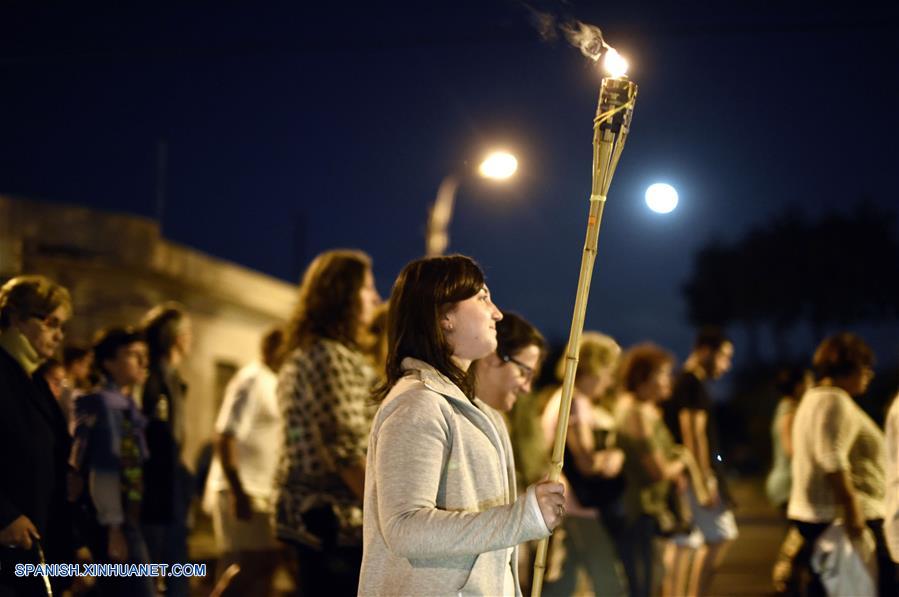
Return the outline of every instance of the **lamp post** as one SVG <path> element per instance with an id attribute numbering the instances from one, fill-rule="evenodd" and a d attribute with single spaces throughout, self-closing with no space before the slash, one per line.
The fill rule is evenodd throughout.
<path id="1" fill-rule="evenodd" d="M 449 243 L 448 229 L 452 217 L 457 190 L 467 176 L 454 173 L 445 177 L 439 186 L 436 198 L 429 211 L 426 232 L 426 243 L 425 252 L 427 256 L 438 256 L 444 254 Z M 494 151 L 486 156 L 478 168 L 478 173 L 481 177 L 498 181 L 506 180 L 516 173 L 518 162 L 513 154 L 503 151 Z"/>

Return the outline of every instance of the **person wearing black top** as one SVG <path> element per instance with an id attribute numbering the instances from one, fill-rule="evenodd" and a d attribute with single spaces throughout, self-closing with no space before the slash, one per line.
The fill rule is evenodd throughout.
<path id="1" fill-rule="evenodd" d="M 189 351 L 192 336 L 189 316 L 179 304 L 169 302 L 158 306 L 148 312 L 143 321 L 142 331 L 149 350 L 149 372 L 142 394 L 142 410 L 148 421 L 145 432 L 149 456 L 143 467 L 144 493 L 141 511 L 142 527 L 151 562 L 173 564 L 188 562 L 187 544 L 189 508 L 193 494 L 193 478 L 184 461 L 182 453 L 187 423 L 185 419 L 185 401 L 187 386 L 180 374 L 178 367 Z M 165 580 L 166 595 L 186 597 L 189 589 L 187 579 L 172 577 Z"/>
<path id="2" fill-rule="evenodd" d="M 671 399 L 665 406 L 665 420 L 677 442 L 686 446 L 696 459 L 702 480 L 708 489 L 709 501 L 699 504 L 692 489 L 688 491 L 694 523 L 703 536 L 704 545 L 698 549 L 693 560 L 689 584 L 691 594 L 706 595 L 714 572 L 720 564 L 729 545 L 739 535 L 732 509 L 732 503 L 722 472 L 723 457 L 721 451 L 714 406 L 706 385 L 707 381 L 718 379 L 730 369 L 734 348 L 732 343 L 718 328 L 703 328 L 697 335 L 692 351 L 676 379 Z"/>
<path id="3" fill-rule="evenodd" d="M 63 327 L 71 314 L 71 301 L 67 290 L 42 276 L 21 276 L 8 281 L 0 290 L 0 595 L 47 595 L 46 577 L 15 577 L 14 568 L 16 563 L 39 563 L 43 557 L 47 563 L 72 561 L 72 528 L 66 498 L 67 459 L 71 443 L 63 414 L 44 379 L 34 375 L 41 362 L 53 356 L 63 339 Z M 62 591 L 61 579 L 53 578 L 53 590 Z"/>

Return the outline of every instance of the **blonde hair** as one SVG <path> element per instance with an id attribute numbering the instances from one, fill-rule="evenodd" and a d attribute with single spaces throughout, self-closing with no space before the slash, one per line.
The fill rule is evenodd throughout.
<path id="1" fill-rule="evenodd" d="M 578 363 L 576 373 L 576 378 L 586 375 L 600 375 L 615 366 L 621 354 L 621 347 L 612 337 L 598 332 L 588 331 L 582 333 L 578 354 Z M 560 358 L 557 364 L 555 373 L 558 380 L 562 381 L 564 377 L 567 350 Z"/>

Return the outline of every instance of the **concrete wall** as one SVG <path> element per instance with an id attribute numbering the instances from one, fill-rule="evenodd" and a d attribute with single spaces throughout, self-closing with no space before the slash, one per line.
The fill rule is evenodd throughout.
<path id="1" fill-rule="evenodd" d="M 279 280 L 163 239 L 155 221 L 140 217 L 95 211 L 80 207 L 0 196 L 0 281 L 24 273 L 42 273 L 66 286 L 72 294 L 75 314 L 67 332 L 67 342 L 88 343 L 97 329 L 110 324 L 136 324 L 153 305 L 172 299 L 185 305 L 193 318 L 194 348 L 181 369 L 189 385 L 187 413 L 189 424 L 185 449 L 188 463 L 192 464 L 202 444 L 210 439 L 221 391 L 223 365 L 239 367 L 257 357 L 259 338 L 270 326 L 285 322 L 294 304 L 295 288 Z"/>

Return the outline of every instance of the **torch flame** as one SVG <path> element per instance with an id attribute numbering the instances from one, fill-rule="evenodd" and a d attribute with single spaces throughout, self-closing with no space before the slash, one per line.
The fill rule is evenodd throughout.
<path id="1" fill-rule="evenodd" d="M 579 48 L 583 55 L 596 62 L 603 58 L 603 67 L 610 76 L 617 78 L 624 76 L 628 68 L 628 63 L 616 50 L 605 41 L 601 30 L 597 27 L 578 21 L 567 23 L 560 26 L 569 42 Z"/>
<path id="2" fill-rule="evenodd" d="M 627 61 L 613 48 L 609 47 L 605 54 L 603 61 L 603 66 L 607 73 L 613 77 L 618 78 L 625 75 L 629 66 Z"/>
<path id="3" fill-rule="evenodd" d="M 553 41 L 558 37 L 559 32 L 564 35 L 568 42 L 579 49 L 584 56 L 597 63 L 602 58 L 604 70 L 613 78 L 620 78 L 624 76 L 628 68 L 628 63 L 618 52 L 605 41 L 602 31 L 599 27 L 576 20 L 562 20 L 551 14 L 528 7 L 531 13 L 533 23 L 544 40 Z"/>

